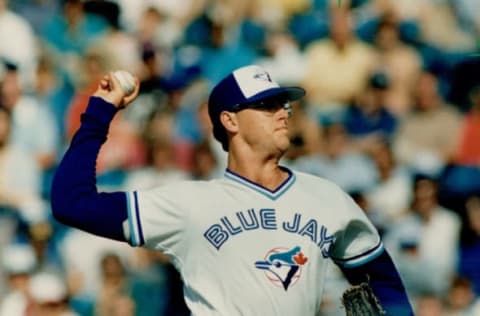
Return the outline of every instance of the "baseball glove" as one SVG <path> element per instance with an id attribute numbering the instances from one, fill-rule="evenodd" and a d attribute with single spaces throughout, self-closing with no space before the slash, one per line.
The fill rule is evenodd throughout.
<path id="1" fill-rule="evenodd" d="M 343 293 L 342 298 L 342 303 L 345 308 L 346 316 L 371 316 L 386 315 L 385 311 L 382 307 L 377 297 L 376 297 L 368 283 L 361 283 L 361 284 L 353 286 L 349 288 Z"/>

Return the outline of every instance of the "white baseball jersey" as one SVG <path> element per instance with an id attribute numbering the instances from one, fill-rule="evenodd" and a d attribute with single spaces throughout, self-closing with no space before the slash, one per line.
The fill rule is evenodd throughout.
<path id="1" fill-rule="evenodd" d="M 329 181 L 303 173 L 289 171 L 289 177 L 275 191 L 271 191 L 227 170 L 224 178 L 208 181 L 184 181 L 145 191 L 128 192 L 129 216 L 128 235 L 132 244 L 162 251 L 169 256 L 183 278 L 185 300 L 193 315 L 316 315 L 320 306 L 328 258 L 343 266 L 355 266 L 370 260 L 381 253 L 383 249 L 378 233 L 362 211 L 349 196 Z"/>

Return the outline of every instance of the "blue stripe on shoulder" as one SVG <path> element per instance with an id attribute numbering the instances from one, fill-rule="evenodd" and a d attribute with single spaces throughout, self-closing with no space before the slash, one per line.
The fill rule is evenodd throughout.
<path id="1" fill-rule="evenodd" d="M 138 244 L 136 236 L 136 232 L 134 226 L 134 220 L 131 205 L 132 205 L 131 201 L 130 192 L 126 192 L 127 200 L 128 221 L 129 225 L 130 233 L 130 239 L 129 241 L 132 246 L 137 246 Z"/>
<path id="2" fill-rule="evenodd" d="M 138 198 L 137 191 L 135 191 L 133 192 L 134 198 L 134 202 L 136 218 L 138 231 L 139 242 L 140 244 L 138 245 L 142 245 L 145 243 L 140 218 L 138 202 Z"/>

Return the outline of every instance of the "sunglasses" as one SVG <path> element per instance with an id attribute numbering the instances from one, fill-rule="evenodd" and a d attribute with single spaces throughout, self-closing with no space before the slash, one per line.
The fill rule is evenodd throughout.
<path id="1" fill-rule="evenodd" d="M 285 109 L 288 113 L 288 116 L 291 117 L 293 113 L 292 112 L 292 107 L 290 103 L 288 101 L 275 99 L 276 100 L 268 100 L 245 104 L 238 104 L 234 106 L 233 111 L 234 112 L 238 112 L 245 109 L 253 109 L 262 111 L 266 111 L 277 110 L 281 108 Z"/>

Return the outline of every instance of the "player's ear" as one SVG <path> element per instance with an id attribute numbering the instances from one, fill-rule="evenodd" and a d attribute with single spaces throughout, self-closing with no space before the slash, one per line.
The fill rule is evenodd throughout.
<path id="1" fill-rule="evenodd" d="M 232 133 L 236 133 L 238 130 L 238 122 L 237 118 L 236 113 L 232 112 L 224 111 L 220 114 L 220 120 L 223 125 L 228 132 Z"/>

